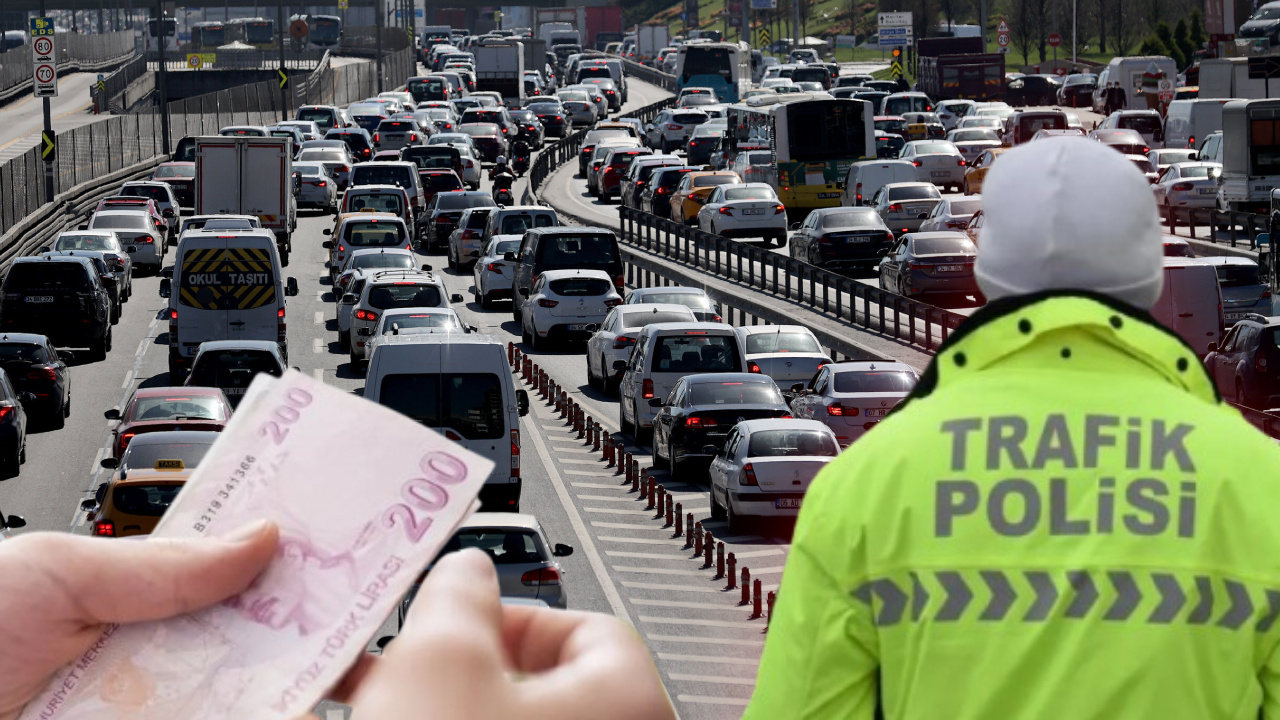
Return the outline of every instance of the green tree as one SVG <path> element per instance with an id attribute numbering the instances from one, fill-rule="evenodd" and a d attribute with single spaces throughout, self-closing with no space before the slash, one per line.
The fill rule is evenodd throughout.
<path id="1" fill-rule="evenodd" d="M 1202 48 L 1207 40 L 1204 29 L 1201 11 L 1197 9 L 1192 11 L 1190 17 L 1189 40 L 1197 49 Z"/>
<path id="2" fill-rule="evenodd" d="M 1174 29 L 1173 34 L 1173 40 L 1176 47 L 1181 53 L 1186 64 L 1180 67 L 1184 69 L 1192 64 L 1195 51 L 1198 49 L 1190 40 L 1187 24 L 1184 19 L 1180 19 Z"/>
<path id="3" fill-rule="evenodd" d="M 1162 55 L 1166 56 L 1170 55 L 1169 49 L 1157 35 L 1149 35 L 1141 44 L 1138 51 L 1138 55 L 1146 56 L 1151 55 Z"/>
<path id="4" fill-rule="evenodd" d="M 1167 52 L 1159 53 L 1171 57 L 1174 61 L 1177 67 L 1182 68 L 1185 64 L 1184 59 L 1179 49 L 1177 48 L 1173 38 L 1173 34 L 1167 22 L 1161 21 L 1155 25 L 1155 37 L 1159 39 L 1160 43 L 1166 48 Z"/>

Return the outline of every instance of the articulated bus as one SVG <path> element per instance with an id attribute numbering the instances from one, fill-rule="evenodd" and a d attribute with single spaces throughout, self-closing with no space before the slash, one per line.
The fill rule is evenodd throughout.
<path id="1" fill-rule="evenodd" d="M 752 76 L 750 63 L 751 57 L 750 46 L 745 43 L 711 42 L 688 42 L 678 47 L 676 68 L 677 88 L 692 87 L 707 87 L 713 89 L 720 100 L 727 103 L 736 103 L 742 92 L 749 89 Z"/>
<path id="2" fill-rule="evenodd" d="M 257 17 L 255 18 L 234 18 L 227 24 L 232 28 L 231 34 L 235 35 L 235 39 L 262 50 L 277 49 L 279 45 L 279 40 L 276 35 L 275 20 Z"/>
<path id="3" fill-rule="evenodd" d="M 874 111 L 871 102 L 849 99 L 834 99 L 824 93 L 791 93 L 776 95 L 762 95 L 749 98 L 746 103 L 728 107 L 729 123 L 737 143 L 767 142 L 774 155 L 776 167 L 776 189 L 783 204 L 797 215 L 815 208 L 840 206 L 841 185 L 852 162 L 877 158 L 874 130 Z"/>

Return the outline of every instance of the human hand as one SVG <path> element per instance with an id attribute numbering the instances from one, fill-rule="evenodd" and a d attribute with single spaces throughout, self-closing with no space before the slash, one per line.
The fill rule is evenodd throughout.
<path id="1" fill-rule="evenodd" d="M 15 719 L 27 703 L 43 691 L 56 672 L 82 655 L 109 624 L 142 622 L 182 615 L 210 606 L 246 589 L 275 556 L 278 534 L 273 525 L 256 523 L 224 539 L 173 540 L 155 539 L 139 541 L 92 538 L 61 533 L 33 533 L 0 543 L 0 647 L 7 651 L 0 654 L 0 720 Z"/>
<path id="2" fill-rule="evenodd" d="M 434 566 L 415 598 L 402 632 L 379 659 L 365 658 L 347 679 L 349 688 L 354 683 L 352 720 L 415 720 L 427 715 L 455 720 L 595 720 L 603 716 L 615 720 L 671 720 L 675 715 L 647 650 L 633 630 L 608 615 L 501 604 L 497 576 L 491 561 L 480 551 L 471 549 L 447 555 Z"/>

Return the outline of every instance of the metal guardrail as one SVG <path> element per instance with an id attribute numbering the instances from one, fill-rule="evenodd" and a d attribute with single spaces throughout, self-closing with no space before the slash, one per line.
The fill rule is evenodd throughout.
<path id="1" fill-rule="evenodd" d="M 56 69 L 60 75 L 67 72 L 103 69 L 123 61 L 136 52 L 133 30 L 94 35 L 82 35 L 74 33 L 59 33 L 55 39 L 57 59 Z M 32 88 L 32 43 L 0 53 L 0 102 Z"/>
<path id="2" fill-rule="evenodd" d="M 148 71 L 147 63 L 143 55 L 137 55 L 120 67 L 105 76 L 102 81 L 103 87 L 101 92 L 96 85 L 91 88 L 91 94 L 94 104 L 96 113 L 115 112 L 123 112 L 122 102 L 121 98 L 128 86 Z"/>
<path id="3" fill-rule="evenodd" d="M 535 193 L 549 175 L 562 164 L 576 159 L 587 130 L 583 129 L 575 132 L 559 140 L 550 147 L 539 153 L 530 169 L 530 187 Z M 674 98 L 668 98 L 622 115 L 622 116 L 640 119 L 642 123 L 648 123 L 662 110 L 674 105 Z"/>
<path id="4" fill-rule="evenodd" d="M 1257 235 L 1268 232 L 1268 216 L 1263 214 L 1195 208 L 1169 208 L 1166 218 L 1172 231 L 1180 224 L 1186 224 L 1191 238 L 1219 244 L 1215 229 L 1224 229 L 1230 232 L 1229 245 L 1236 248 L 1239 241 L 1238 233 L 1242 231 L 1247 237 L 1248 249 L 1257 250 Z M 1202 238 L 1197 236 L 1197 225 L 1210 225 L 1208 236 Z M 1198 218 L 1206 221 L 1197 223 Z"/>
<path id="5" fill-rule="evenodd" d="M 676 92 L 676 76 L 662 72 L 652 67 L 641 64 L 626 58 L 620 58 L 623 62 L 626 75 L 657 86 L 669 92 Z"/>
<path id="6" fill-rule="evenodd" d="M 280 67 L 280 55 L 278 50 L 245 49 L 234 50 L 213 50 L 207 51 L 215 56 L 213 64 L 201 70 L 251 69 L 270 68 Z M 306 50 L 299 52 L 287 49 L 284 58 L 285 69 L 313 69 L 322 60 L 327 50 Z M 165 66 L 168 71 L 190 71 L 187 61 L 187 54 L 183 52 L 166 52 Z M 158 55 L 157 51 L 148 51 L 147 56 L 147 66 L 149 70 L 155 71 L 159 69 Z"/>

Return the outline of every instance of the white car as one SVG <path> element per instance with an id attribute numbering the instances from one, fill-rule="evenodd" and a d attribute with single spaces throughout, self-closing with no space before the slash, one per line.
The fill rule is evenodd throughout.
<path id="1" fill-rule="evenodd" d="M 962 128 L 949 131 L 945 140 L 955 144 L 967 163 L 972 162 L 984 152 L 988 150 L 1002 148 L 1002 142 L 999 135 L 992 129 L 982 128 Z"/>
<path id="2" fill-rule="evenodd" d="M 623 305 L 642 304 L 679 304 L 690 308 L 699 322 L 722 322 L 719 307 L 702 288 L 675 286 L 658 287 L 638 288 L 627 292 Z"/>
<path id="3" fill-rule="evenodd" d="M 754 419 L 740 422 L 729 432 L 723 449 L 714 456 L 709 468 L 711 517 L 716 520 L 727 520 L 727 531 L 733 535 L 742 529 L 742 521 L 748 517 L 796 517 L 808 488 L 814 478 L 840 451 L 834 432 L 819 421 L 789 419 Z"/>
<path id="4" fill-rule="evenodd" d="M 763 183 L 733 183 L 715 186 L 697 215 L 699 227 L 704 231 L 728 237 L 761 237 L 780 245 L 786 242 L 787 234 L 787 216 L 786 209 L 770 185 Z"/>
<path id="5" fill-rule="evenodd" d="M 92 230 L 114 231 L 121 242 L 135 249 L 129 255 L 134 266 L 147 266 L 153 268 L 158 273 L 163 263 L 166 244 L 161 230 L 156 227 L 150 214 L 145 210 L 115 210 L 109 209 L 94 213 L 85 229 Z"/>
<path id="6" fill-rule="evenodd" d="M 333 295 L 338 308 L 337 317 L 339 329 L 339 340 L 342 350 L 348 350 L 348 335 L 351 306 L 340 302 L 343 295 L 349 291 L 359 295 L 359 290 L 354 284 L 356 276 L 362 273 L 394 269 L 411 270 L 416 268 L 416 257 L 412 251 L 401 248 L 365 248 L 356 250 L 347 255 L 333 286 Z"/>
<path id="7" fill-rule="evenodd" d="M 532 285 L 529 296 L 522 304 L 522 335 L 526 346 L 536 349 L 549 342 L 576 339 L 587 339 L 595 328 L 603 321 L 609 309 L 622 303 L 609 274 L 599 270 L 550 270 L 542 273 Z"/>
<path id="8" fill-rule="evenodd" d="M 794 87 L 795 83 L 790 78 L 780 77 L 776 77 L 772 78 L 765 78 L 760 84 L 761 89 L 775 89 L 781 87 Z"/>
<path id="9" fill-rule="evenodd" d="M 310 141 L 322 139 L 325 134 L 314 121 L 295 120 L 283 121 L 276 123 L 276 127 L 295 128 L 299 130 L 303 135 L 305 141 Z"/>
<path id="10" fill-rule="evenodd" d="M 519 253 L 523 234 L 494 235 L 473 267 L 473 293 L 476 301 L 483 309 L 491 309 L 496 299 L 511 298 L 514 269 L 514 263 L 504 259 L 507 253 Z"/>
<path id="11" fill-rule="evenodd" d="M 954 130 L 962 119 L 975 112 L 976 108 L 976 102 L 972 100 L 958 99 L 939 102 L 936 107 L 936 113 L 947 131 Z"/>
<path id="12" fill-rule="evenodd" d="M 688 109 L 669 109 L 661 111 L 645 128 L 646 132 L 645 141 L 648 146 L 662 153 L 672 152 L 676 148 L 683 147 L 694 128 L 709 121 L 709 117 L 702 109 L 690 108 Z"/>
<path id="13" fill-rule="evenodd" d="M 918 232 L 945 231 L 963 231 L 974 214 L 981 209 L 981 195 L 970 195 L 968 196 L 944 196 L 920 225 Z"/>
<path id="14" fill-rule="evenodd" d="M 616 393 L 627 361 L 630 357 L 641 329 L 649 324 L 671 322 L 698 322 L 694 312 L 685 305 L 655 303 L 640 305 L 623 305 L 612 309 L 588 341 L 586 355 L 588 384 L 607 393 Z"/>
<path id="15" fill-rule="evenodd" d="M 958 122 L 955 129 L 989 129 L 994 131 L 998 136 L 1003 133 L 1004 122 L 996 115 L 974 114 L 965 117 Z"/>
<path id="16" fill-rule="evenodd" d="M 938 186 L 949 186 L 958 190 L 963 182 L 966 166 L 965 158 L 954 143 L 944 140 L 917 140 L 906 143 L 899 154 L 899 159 L 911 162 L 917 167 L 917 177 L 920 182 L 929 182 Z"/>
<path id="17" fill-rule="evenodd" d="M 490 212 L 498 208 L 486 206 L 468 208 L 463 211 L 454 229 L 449 235 L 447 245 L 447 257 L 450 268 L 460 271 L 465 267 L 469 268 L 481 254 L 484 229 Z"/>
<path id="18" fill-rule="evenodd" d="M 297 198 L 299 206 L 306 205 L 310 207 L 322 210 L 325 214 L 337 212 L 337 180 L 329 175 L 323 164 L 319 163 L 293 163 L 293 170 L 301 174 L 300 193 Z"/>
<path id="19" fill-rule="evenodd" d="M 1174 216 L 1174 208 L 1215 208 L 1217 199 L 1217 178 L 1221 171 L 1221 164 L 1212 162 L 1185 162 L 1171 165 L 1164 170 L 1152 187 L 1156 203 L 1165 218 L 1172 220 Z M 1177 219 L 1186 222 L 1185 214 Z M 1205 216 L 1202 221 L 1207 222 L 1209 217 Z"/>
<path id="20" fill-rule="evenodd" d="M 441 280 L 431 272 L 412 270 L 384 270 L 365 274 L 367 278 L 359 295 L 352 299 L 353 293 L 344 294 L 341 303 L 352 306 L 350 325 L 350 358 L 353 371 L 362 368 L 369 356 L 361 329 L 374 327 L 381 314 L 388 310 L 400 308 L 449 307 L 450 299 Z M 455 301 L 461 301 L 461 296 L 455 296 Z"/>
<path id="21" fill-rule="evenodd" d="M 846 447 L 871 429 L 908 395 L 918 381 L 918 375 L 912 367 L 903 363 L 887 362 L 845 362 L 823 366 L 807 384 L 795 384 L 791 389 L 795 395 L 790 405 L 796 418 L 822 421 L 833 431 L 841 447 Z"/>
<path id="22" fill-rule="evenodd" d="M 822 348 L 817 339 L 807 327 L 800 325 L 760 325 L 735 327 L 735 332 L 743 341 L 749 372 L 764 374 L 773 379 L 780 388 L 789 388 L 797 382 L 804 382 L 813 377 L 818 370 L 832 363 L 832 359 Z"/>
<path id="23" fill-rule="evenodd" d="M 360 336 L 365 342 L 366 356 L 371 357 L 380 339 L 385 337 L 414 334 L 453 333 L 469 333 L 473 327 L 464 325 L 454 309 L 450 308 L 425 308 L 417 307 L 388 310 L 381 315 L 373 328 L 361 327 Z"/>
<path id="24" fill-rule="evenodd" d="M 1180 149 L 1162 149 L 1151 149 L 1147 156 L 1159 173 L 1163 173 L 1165 169 L 1174 164 L 1196 161 L 1196 151 L 1190 148 Z"/>

